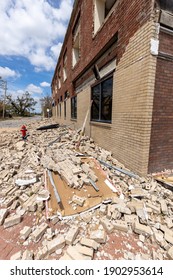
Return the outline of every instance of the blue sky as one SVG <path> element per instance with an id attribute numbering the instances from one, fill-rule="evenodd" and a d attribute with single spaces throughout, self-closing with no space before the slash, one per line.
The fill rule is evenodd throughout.
<path id="1" fill-rule="evenodd" d="M 63 40 L 72 10 L 74 0 L 0 0 L 0 76 L 2 79 L 7 81 L 7 94 L 11 94 L 15 98 L 16 96 L 21 95 L 26 91 L 30 92 L 37 102 L 36 111 L 40 111 L 40 106 L 39 99 L 45 95 L 51 93 L 51 89 L 50 85 L 61 48 Z M 1 89 L 0 94 L 1 98 L 3 93 Z"/>

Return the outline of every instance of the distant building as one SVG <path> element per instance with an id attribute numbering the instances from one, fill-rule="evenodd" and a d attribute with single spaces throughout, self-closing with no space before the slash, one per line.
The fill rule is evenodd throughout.
<path id="1" fill-rule="evenodd" d="M 133 171 L 141 175 L 162 170 L 169 168 L 173 169 L 173 37 L 173 0 L 162 1 L 148 0 L 75 0 L 73 9 L 66 35 L 52 81 L 52 94 L 54 102 L 53 113 L 59 123 L 68 124 L 73 123 L 75 128 L 81 128 L 88 110 L 89 114 L 86 122 L 85 133 L 91 137 L 102 147 L 113 152 L 114 157 Z"/>

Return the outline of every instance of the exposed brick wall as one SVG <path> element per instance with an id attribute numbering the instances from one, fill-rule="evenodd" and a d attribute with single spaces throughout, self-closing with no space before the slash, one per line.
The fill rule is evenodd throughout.
<path id="1" fill-rule="evenodd" d="M 113 101 L 112 124 L 106 124 L 90 122 L 90 117 L 88 117 L 86 125 L 86 134 L 90 136 L 100 145 L 104 148 L 113 152 L 114 156 L 127 167 L 140 174 L 146 174 L 148 170 L 148 163 L 150 139 L 152 112 L 156 65 L 156 57 L 153 57 L 150 53 L 150 39 L 156 36 L 155 32 L 156 28 L 154 23 L 148 22 L 138 30 L 130 40 L 120 61 L 114 74 Z M 85 116 L 90 103 L 91 91 L 90 86 L 87 86 L 78 93 L 77 98 L 78 107 L 77 116 L 78 114 L 77 121 L 75 124 L 75 128 L 83 127 L 82 126 Z"/>
<path id="2" fill-rule="evenodd" d="M 82 0 L 84 1 L 79 0 L 77 4 L 75 13 L 73 13 L 61 53 L 58 64 L 58 67 L 56 68 L 54 78 L 56 77 L 56 71 L 61 64 L 61 70 L 63 65 L 63 54 L 67 48 L 67 59 L 68 79 L 64 82 L 62 82 L 61 88 L 56 96 L 56 100 L 58 99 L 58 95 L 64 95 L 65 91 L 69 91 L 72 96 L 74 94 L 74 90 L 72 82 L 81 72 L 94 58 L 117 32 L 119 33 L 118 49 L 117 54 L 117 61 L 119 61 L 122 56 L 129 41 L 129 40 L 140 27 L 147 21 L 148 21 L 151 15 L 152 5 L 152 0 L 131 0 L 130 2 L 125 0 L 118 0 L 116 5 L 112 12 L 107 19 L 98 32 L 93 37 L 93 11 L 94 7 L 93 2 L 95 1 Z M 81 56 L 79 61 L 72 70 L 72 30 L 75 23 L 76 17 L 80 11 L 81 30 L 80 34 Z M 52 82 L 52 88 L 55 84 L 54 80 Z"/>
<path id="3" fill-rule="evenodd" d="M 151 136 L 150 152 L 149 161 L 149 172 L 161 171 L 165 169 L 173 168 L 173 60 L 159 57 L 157 62 L 157 66 L 155 87 L 155 91 L 153 107 L 152 129 Z M 160 37 L 160 51 L 169 54 L 173 54 L 173 35 L 171 35 L 161 32 Z"/>
<path id="4" fill-rule="evenodd" d="M 153 103 L 156 63 L 156 57 L 151 55 L 150 50 L 150 42 L 151 38 L 157 38 L 156 26 L 151 15 L 152 0 L 145 1 L 141 0 L 135 1 L 119 1 L 119 3 L 110 15 L 103 26 L 96 35 L 92 37 L 93 24 L 92 19 L 92 12 L 93 6 L 87 4 L 94 1 L 89 2 L 85 0 L 81 2 L 82 7 L 81 12 L 81 37 L 82 48 L 81 51 L 81 60 L 77 64 L 72 71 L 70 63 L 69 67 L 70 75 L 67 80 L 62 86 L 61 93 L 72 88 L 72 83 L 89 63 L 100 53 L 103 47 L 112 37 L 118 30 L 119 36 L 118 43 L 113 51 L 117 58 L 117 69 L 114 74 L 113 97 L 113 101 L 112 124 L 103 124 L 90 122 L 90 118 L 87 119 L 86 128 L 86 133 L 90 136 L 100 145 L 104 148 L 113 152 L 113 155 L 127 167 L 139 174 L 146 174 L 148 171 L 148 164 Z M 77 120 L 74 124 L 75 129 L 82 126 L 89 105 L 91 94 L 90 84 L 83 89 L 81 88 L 77 96 Z M 69 34 L 69 39 L 65 44 L 70 57 L 71 51 L 70 39 L 72 39 Z M 66 123 L 71 122 L 70 115 L 63 121 Z M 57 121 L 63 122 L 62 118 Z M 86 76 L 89 75 L 87 71 Z"/>

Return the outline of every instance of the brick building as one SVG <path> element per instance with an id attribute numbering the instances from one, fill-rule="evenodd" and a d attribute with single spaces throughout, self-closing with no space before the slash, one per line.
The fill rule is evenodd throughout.
<path id="1" fill-rule="evenodd" d="M 173 168 L 173 36 L 173 0 L 158 1 L 154 0 L 75 0 L 72 14 L 52 81 L 52 94 L 54 101 L 53 114 L 59 123 L 68 124 L 73 124 L 76 129 L 81 127 L 89 111 L 84 132 L 91 137 L 102 147 L 113 152 L 114 157 L 133 171 L 144 175 L 151 172 L 161 171 L 166 168 Z"/>

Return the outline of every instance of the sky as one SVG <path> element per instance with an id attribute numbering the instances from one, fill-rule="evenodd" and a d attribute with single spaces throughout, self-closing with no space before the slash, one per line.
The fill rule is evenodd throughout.
<path id="1" fill-rule="evenodd" d="M 17 96 L 21 96 L 24 92 L 28 91 L 37 102 L 35 109 L 38 113 L 40 110 L 40 99 L 48 94 L 51 95 L 51 83 L 56 65 L 70 17 L 74 0 L 0 0 L 0 77 L 7 82 L 7 94 L 11 94 L 14 98 Z M 2 88 L 0 90 L 0 97 L 4 96 Z"/>

